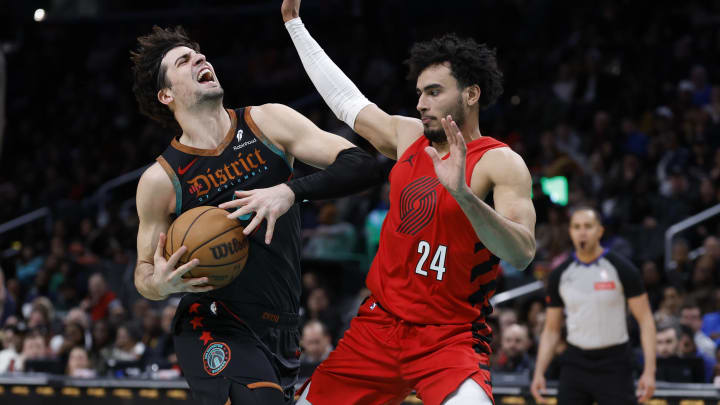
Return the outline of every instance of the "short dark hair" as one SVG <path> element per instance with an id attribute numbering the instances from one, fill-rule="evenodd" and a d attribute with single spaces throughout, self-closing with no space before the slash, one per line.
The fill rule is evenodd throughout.
<path id="1" fill-rule="evenodd" d="M 578 205 L 580 206 L 573 207 L 570 209 L 569 218 L 573 218 L 571 217 L 576 213 L 580 211 L 589 211 L 593 212 L 596 217 L 597 220 L 600 225 L 603 225 L 603 219 L 602 215 L 598 209 L 592 206 L 588 205 Z"/>
<path id="2" fill-rule="evenodd" d="M 133 90 L 141 113 L 167 127 L 178 126 L 171 110 L 157 99 L 157 91 L 169 86 L 166 77 L 166 69 L 161 66 L 162 60 L 167 52 L 176 47 L 185 46 L 199 52 L 200 48 L 198 43 L 191 40 L 184 29 L 180 26 L 173 28 L 162 28 L 154 25 L 151 33 L 137 38 L 138 46 L 135 50 L 130 52 L 130 58 L 133 64 L 132 70 L 133 74 Z"/>
<path id="3" fill-rule="evenodd" d="M 496 58 L 496 50 L 490 48 L 485 44 L 479 44 L 471 38 L 462 39 L 451 33 L 425 42 L 420 42 L 413 45 L 410 51 L 410 56 L 405 62 L 409 67 L 408 80 L 416 81 L 421 72 L 430 66 L 449 62 L 452 76 L 457 80 L 459 85 L 463 88 L 477 84 L 481 90 L 479 105 L 481 109 L 485 108 L 493 104 L 503 92 L 503 75 L 498 66 Z"/>

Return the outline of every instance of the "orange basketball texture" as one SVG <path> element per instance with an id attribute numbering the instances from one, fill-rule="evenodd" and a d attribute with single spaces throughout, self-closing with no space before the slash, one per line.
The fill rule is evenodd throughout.
<path id="1" fill-rule="evenodd" d="M 184 244 L 188 250 L 177 263 L 176 268 L 195 258 L 199 260 L 199 265 L 184 274 L 183 278 L 189 278 L 208 277 L 208 284 L 217 287 L 222 287 L 230 283 L 243 269 L 248 257 L 249 241 L 242 232 L 244 228 L 240 222 L 234 219 L 228 219 L 226 210 L 210 206 L 201 206 L 189 210 L 182 214 L 173 222 L 168 230 L 164 252 L 164 257 L 167 259 Z"/>

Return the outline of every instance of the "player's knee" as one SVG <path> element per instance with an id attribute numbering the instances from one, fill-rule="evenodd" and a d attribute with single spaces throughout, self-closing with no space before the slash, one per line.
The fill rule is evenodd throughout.
<path id="1" fill-rule="evenodd" d="M 492 405 L 492 402 L 484 390 L 477 382 L 470 378 L 468 378 L 459 386 L 457 390 L 448 396 L 442 403 L 442 405 Z"/>
<path id="2" fill-rule="evenodd" d="M 229 402 L 233 405 L 283 405 L 286 403 L 284 394 L 281 388 L 275 384 L 265 384 L 257 386 L 234 383 L 231 386 Z"/>
<path id="3" fill-rule="evenodd" d="M 308 383 L 305 387 L 305 388 L 296 402 L 296 405 L 313 405 L 307 400 L 307 396 L 309 392 L 311 383 Z"/>

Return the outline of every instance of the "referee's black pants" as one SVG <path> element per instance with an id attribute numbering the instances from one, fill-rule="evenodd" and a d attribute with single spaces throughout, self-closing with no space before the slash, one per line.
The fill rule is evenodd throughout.
<path id="1" fill-rule="evenodd" d="M 637 404 L 634 385 L 632 361 L 632 354 L 628 344 L 622 344 L 617 346 L 594 350 L 586 350 L 570 345 L 564 354 L 561 364 L 558 392 L 558 405 L 591 405 L 595 402 L 599 405 L 633 405 Z"/>

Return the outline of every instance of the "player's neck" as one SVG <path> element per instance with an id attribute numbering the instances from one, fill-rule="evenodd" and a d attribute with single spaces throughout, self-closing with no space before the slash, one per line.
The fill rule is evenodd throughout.
<path id="1" fill-rule="evenodd" d="M 464 125 L 460 129 L 466 144 L 471 142 L 481 137 L 482 137 L 477 120 L 475 120 L 472 122 L 466 121 Z M 445 156 L 449 152 L 449 148 L 448 143 L 444 143 L 440 144 L 436 143 L 432 143 L 432 146 L 436 148 L 440 156 Z"/>
<path id="2" fill-rule="evenodd" d="M 203 110 L 179 112 L 175 114 L 178 122 L 182 128 L 183 132 L 179 140 L 183 144 L 192 147 L 203 149 L 215 149 L 225 138 L 232 124 L 230 117 L 221 103 L 213 107 Z"/>
<path id="3" fill-rule="evenodd" d="M 582 249 L 576 250 L 576 257 L 582 262 L 586 263 L 590 263 L 598 259 L 604 252 L 604 248 L 598 243 L 593 249 Z"/>

